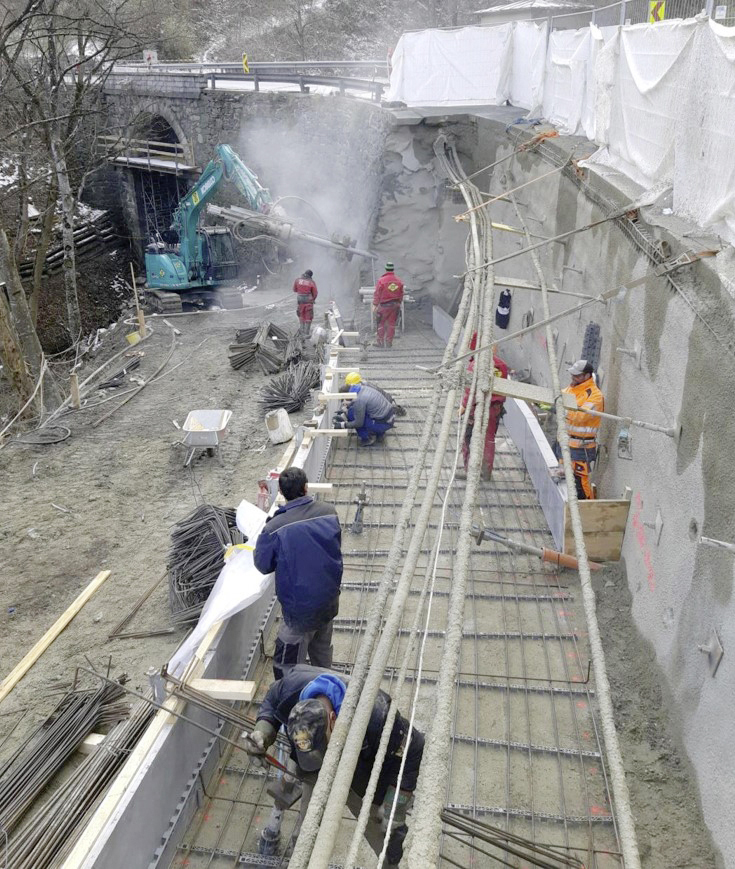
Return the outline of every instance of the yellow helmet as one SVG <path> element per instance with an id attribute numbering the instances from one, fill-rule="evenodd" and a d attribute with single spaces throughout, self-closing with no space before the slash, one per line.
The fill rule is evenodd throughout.
<path id="1" fill-rule="evenodd" d="M 360 384 L 362 381 L 361 375 L 356 371 L 351 371 L 346 375 L 345 380 L 346 385 L 351 386 Z"/>

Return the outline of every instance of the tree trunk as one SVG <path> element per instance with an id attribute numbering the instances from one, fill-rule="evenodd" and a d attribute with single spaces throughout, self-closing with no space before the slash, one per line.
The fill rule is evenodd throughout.
<path id="1" fill-rule="evenodd" d="M 11 318 L 13 323 L 24 362 L 28 367 L 35 383 L 40 376 L 43 362 L 43 352 L 32 319 L 30 309 L 5 230 L 0 229 L 0 281 L 5 283 Z M 57 387 L 49 378 L 44 385 L 44 405 L 53 408 L 61 401 Z"/>
<path id="2" fill-rule="evenodd" d="M 77 292 L 74 232 L 74 198 L 65 157 L 58 132 L 53 125 L 50 134 L 50 147 L 62 208 L 63 275 L 67 315 L 67 326 L 72 342 L 77 341 L 81 333 L 82 325 Z"/>
<path id="3" fill-rule="evenodd" d="M 0 353 L 11 385 L 21 404 L 25 402 L 32 392 L 34 384 L 23 361 L 23 357 L 18 336 L 14 326 L 5 286 L 0 286 Z"/>
<path id="4" fill-rule="evenodd" d="M 47 207 L 43 217 L 41 233 L 35 255 L 30 300 L 30 306 L 33 325 L 37 327 L 37 321 L 41 286 L 46 255 L 51 242 L 53 229 L 58 192 L 56 183 L 52 183 L 49 190 Z"/>

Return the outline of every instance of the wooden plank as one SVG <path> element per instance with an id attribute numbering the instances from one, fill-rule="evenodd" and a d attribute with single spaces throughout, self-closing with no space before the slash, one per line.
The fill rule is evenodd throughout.
<path id="1" fill-rule="evenodd" d="M 316 429 L 311 433 L 314 435 L 325 435 L 335 437 L 348 437 L 352 431 L 349 429 Z"/>
<path id="2" fill-rule="evenodd" d="M 498 394 L 537 404 L 554 404 L 554 392 L 549 388 L 503 378 L 495 378 L 493 384 L 493 393 Z M 578 408 L 575 397 L 569 394 L 563 393 L 562 396 L 564 408 L 575 410 Z"/>
<path id="3" fill-rule="evenodd" d="M 84 590 L 31 649 L 0 684 L 0 704 L 34 664 L 37 660 L 61 633 L 108 578 L 112 574 L 110 570 L 100 571 Z"/>
<path id="4" fill-rule="evenodd" d="M 249 702 L 254 698 L 256 690 L 256 683 L 252 681 L 198 678 L 189 680 L 188 685 L 192 688 L 202 692 L 215 699 L 240 701 Z"/>
<path id="5" fill-rule="evenodd" d="M 332 483 L 320 482 L 316 483 L 308 482 L 308 488 L 310 492 L 314 492 L 331 491 L 335 485 Z"/>
<path id="6" fill-rule="evenodd" d="M 348 392 L 326 393 L 323 392 L 318 394 L 317 398 L 319 402 L 325 402 L 331 399 L 348 400 L 352 400 L 357 397 L 357 393 Z"/>
<path id="7" fill-rule="evenodd" d="M 578 502 L 585 544 L 589 558 L 598 561 L 617 561 L 620 557 L 630 505 L 630 500 L 594 500 Z M 565 507 L 564 524 L 564 553 L 575 554 L 575 548 L 568 503 Z"/>

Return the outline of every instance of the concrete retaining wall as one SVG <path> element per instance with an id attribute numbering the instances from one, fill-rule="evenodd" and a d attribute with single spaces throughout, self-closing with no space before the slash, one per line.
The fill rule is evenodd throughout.
<path id="1" fill-rule="evenodd" d="M 675 275 L 678 289 L 662 278 L 652 278 L 619 301 L 594 306 L 554 323 L 562 383 L 568 382 L 565 366 L 581 355 L 585 327 L 591 320 L 600 324 L 602 339 L 600 370 L 607 411 L 664 425 L 682 425 L 680 440 L 631 427 L 632 459 L 618 457 L 618 424 L 603 422 L 598 480 L 601 498 L 619 498 L 628 485 L 634 493 L 623 551 L 636 625 L 653 646 L 678 717 L 684 744 L 697 773 L 705 818 L 727 866 L 735 866 L 735 832 L 730 811 L 735 798 L 735 778 L 730 761 L 735 726 L 735 660 L 729 652 L 735 647 L 734 554 L 701 546 L 699 535 L 735 542 L 735 415 L 733 411 L 735 308 L 732 295 L 733 253 L 728 248 L 717 256 Z M 652 260 L 615 225 L 606 225 L 570 238 L 566 245 L 553 244 L 538 251 L 547 276 L 568 291 L 593 294 L 652 271 Z M 589 189 L 558 173 L 517 193 L 531 233 L 549 237 L 604 216 L 593 200 L 603 196 L 614 206 L 624 205 L 640 193 L 630 186 L 620 190 L 599 179 L 589 178 Z M 513 367 L 531 367 L 532 381 L 550 387 L 545 334 L 543 328 L 498 350 Z M 522 132 L 479 119 L 475 169 L 511 153 Z M 699 249 L 716 245 L 716 240 L 678 236 L 661 211 L 644 215 L 641 228 L 653 249 L 666 242 L 673 255 L 692 247 Z M 491 190 L 509 189 L 553 169 L 555 164 L 534 153 L 522 153 L 501 165 Z M 542 316 L 539 292 L 514 290 L 509 333 Z M 497 265 L 497 274 L 537 282 L 529 254 Z M 714 678 L 706 656 L 696 647 L 707 642 L 713 628 L 718 632 L 726 653 Z M 495 257 L 521 248 L 521 237 L 496 232 Z M 519 221 L 511 204 L 497 203 L 492 218 L 516 226 Z M 548 157 L 568 153 L 575 142 L 561 140 L 547 148 Z M 553 296 L 552 313 L 569 307 L 578 301 L 571 297 Z M 641 367 L 616 348 L 632 349 L 641 346 Z M 659 539 L 655 526 L 658 511 L 664 521 Z"/>

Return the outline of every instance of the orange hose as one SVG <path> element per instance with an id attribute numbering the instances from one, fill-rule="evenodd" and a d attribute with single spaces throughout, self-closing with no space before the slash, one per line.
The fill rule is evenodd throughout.
<path id="1" fill-rule="evenodd" d="M 554 564 L 561 567 L 565 567 L 573 569 L 579 569 L 579 563 L 576 557 L 546 548 L 543 548 L 542 561 Z M 601 569 L 601 565 L 594 562 L 589 562 L 590 571 L 596 571 Z"/>

